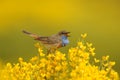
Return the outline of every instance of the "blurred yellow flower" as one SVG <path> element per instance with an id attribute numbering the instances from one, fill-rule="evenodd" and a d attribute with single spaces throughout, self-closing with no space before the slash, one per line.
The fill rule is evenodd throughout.
<path id="1" fill-rule="evenodd" d="M 105 61 L 107 61 L 109 58 L 108 54 L 107 56 L 102 56 L 102 60 Z"/>
<path id="2" fill-rule="evenodd" d="M 95 58 L 94 59 L 95 63 L 97 63 L 101 61 Z"/>
<path id="3" fill-rule="evenodd" d="M 61 65 L 57 65 L 55 68 L 55 71 L 60 71 L 62 66 Z"/>
<path id="4" fill-rule="evenodd" d="M 87 43 L 89 42 L 86 43 L 88 47 L 92 47 L 93 44 L 91 43 Z"/>
<path id="5" fill-rule="evenodd" d="M 31 58 L 30 61 L 30 62 L 34 62 L 33 63 L 37 61 L 39 59 L 37 58 L 39 57 L 35 56 Z"/>
<path id="6" fill-rule="evenodd" d="M 70 48 L 67 54 L 63 53 L 59 51 L 55 51 L 55 53 L 48 54 L 43 53 L 43 49 L 41 47 L 39 43 L 35 44 L 35 45 L 38 49 L 38 56 L 35 56 L 31 58 L 28 62 L 24 61 L 24 59 L 20 57 L 18 60 L 19 62 L 15 64 L 9 63 L 7 63 L 5 67 L 1 70 L 0 75 L 0 80 L 119 80 L 118 72 L 114 71 L 113 67 L 115 64 L 115 62 L 109 60 L 109 56 L 103 56 L 102 59 L 97 59 L 95 56 L 95 49 L 96 48 L 92 47 L 92 43 L 90 43 L 83 41 L 79 41 L 76 47 Z M 85 34 L 81 34 L 82 40 L 87 36 L 86 32 Z"/>
<path id="7" fill-rule="evenodd" d="M 115 64 L 115 62 L 110 61 L 109 64 L 110 66 L 114 66 Z"/>
<path id="8" fill-rule="evenodd" d="M 85 34 L 81 34 L 81 36 L 83 39 L 87 37 L 87 33 L 83 33 Z"/>
<path id="9" fill-rule="evenodd" d="M 18 60 L 20 61 L 18 62 L 23 62 L 23 58 L 20 57 Z"/>

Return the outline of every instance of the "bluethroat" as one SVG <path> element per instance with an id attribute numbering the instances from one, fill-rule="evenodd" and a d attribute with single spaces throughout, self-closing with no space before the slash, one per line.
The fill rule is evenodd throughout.
<path id="1" fill-rule="evenodd" d="M 70 32 L 65 31 L 61 31 L 56 34 L 49 36 L 40 36 L 36 34 L 31 33 L 27 31 L 23 30 L 23 33 L 27 34 L 29 36 L 34 38 L 34 40 L 38 40 L 39 41 L 45 46 L 48 51 L 48 53 L 52 53 L 54 51 L 59 48 L 64 47 L 69 43 L 68 37 L 71 36 L 69 34 Z"/>

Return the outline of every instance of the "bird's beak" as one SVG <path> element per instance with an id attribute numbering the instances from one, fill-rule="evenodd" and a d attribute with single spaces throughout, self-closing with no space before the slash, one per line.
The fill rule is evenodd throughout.
<path id="1" fill-rule="evenodd" d="M 70 32 L 67 32 L 66 36 L 69 37 L 70 37 Z"/>

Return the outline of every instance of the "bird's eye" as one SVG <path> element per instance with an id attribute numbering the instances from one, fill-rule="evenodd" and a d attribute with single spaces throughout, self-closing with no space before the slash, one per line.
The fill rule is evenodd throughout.
<path id="1" fill-rule="evenodd" d="M 61 32 L 61 34 L 64 34 L 64 32 Z"/>

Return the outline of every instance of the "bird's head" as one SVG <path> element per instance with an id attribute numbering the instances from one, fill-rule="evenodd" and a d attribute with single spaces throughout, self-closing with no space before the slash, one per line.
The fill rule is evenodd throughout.
<path id="1" fill-rule="evenodd" d="M 70 34 L 69 36 L 70 32 L 65 31 L 61 31 L 58 33 L 61 37 L 62 36 L 70 37 Z"/>

